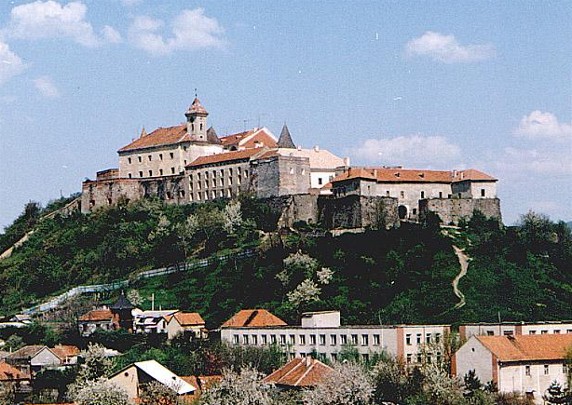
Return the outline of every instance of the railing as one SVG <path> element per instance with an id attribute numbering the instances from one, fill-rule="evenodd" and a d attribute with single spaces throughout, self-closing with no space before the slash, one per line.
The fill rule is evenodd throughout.
<path id="1" fill-rule="evenodd" d="M 251 257 L 256 255 L 257 251 L 254 249 L 248 249 L 237 253 L 231 253 L 226 255 L 218 256 L 187 262 L 178 263 L 167 267 L 159 268 L 141 272 L 132 278 L 105 284 L 87 285 L 75 287 L 55 297 L 44 303 L 23 310 L 22 313 L 31 315 L 46 312 L 55 309 L 68 300 L 81 294 L 112 291 L 122 288 L 128 287 L 132 282 L 153 277 L 188 271 L 209 266 L 213 264 L 227 261 L 231 259 L 242 259 Z"/>

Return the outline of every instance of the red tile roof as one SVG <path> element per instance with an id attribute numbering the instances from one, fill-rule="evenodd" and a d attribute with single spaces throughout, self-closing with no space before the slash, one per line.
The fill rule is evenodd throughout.
<path id="1" fill-rule="evenodd" d="M 182 326 L 200 325 L 204 325 L 205 323 L 204 319 L 196 312 L 192 313 L 178 312 L 173 315 L 173 316 L 179 323 Z"/>
<path id="2" fill-rule="evenodd" d="M 383 183 L 391 182 L 396 183 L 450 183 L 470 180 L 473 181 L 497 181 L 493 177 L 474 169 L 470 169 L 461 171 L 445 171 L 414 169 L 390 168 L 363 168 L 357 167 L 349 169 L 332 180 L 333 183 L 346 180 L 358 178 L 368 179 Z"/>
<path id="3" fill-rule="evenodd" d="M 286 322 L 285 322 L 268 311 L 264 309 L 248 309 L 246 310 L 242 310 L 237 313 L 231 318 L 224 323 L 221 327 L 255 327 L 278 326 L 287 326 Z"/>
<path id="4" fill-rule="evenodd" d="M 266 150 L 258 147 L 253 149 L 247 149 L 243 150 L 204 156 L 199 157 L 185 167 L 190 168 L 214 164 L 217 163 L 228 162 L 242 160 L 247 160 L 252 157 Z"/>
<path id="5" fill-rule="evenodd" d="M 261 144 L 267 147 L 277 147 L 277 141 L 266 128 L 255 128 L 250 130 L 230 135 L 220 138 L 221 143 L 225 148 L 229 148 L 233 146 L 237 148 L 253 148 Z"/>
<path id="6" fill-rule="evenodd" d="M 118 152 L 122 152 L 159 146 L 164 145 L 171 145 L 192 140 L 187 133 L 187 128 L 186 124 L 180 124 L 182 125 L 164 128 L 159 128 L 154 131 L 135 140 L 129 144 L 121 148 Z"/>
<path id="7" fill-rule="evenodd" d="M 27 379 L 28 377 L 17 369 L 6 363 L 2 362 L 0 365 L 0 381 L 12 381 L 16 380 Z"/>
<path id="8" fill-rule="evenodd" d="M 332 368 L 317 360 L 310 357 L 306 357 L 304 358 L 295 358 L 263 379 L 263 381 L 280 385 L 294 387 L 312 387 L 319 383 L 326 377 L 334 371 Z"/>
<path id="9" fill-rule="evenodd" d="M 79 317 L 78 321 L 112 321 L 114 317 L 113 313 L 108 309 L 102 309 L 100 310 L 92 310 L 85 314 Z"/>
<path id="10" fill-rule="evenodd" d="M 208 115 L 208 114 L 207 110 L 203 107 L 198 98 L 194 98 L 192 105 L 188 108 L 187 114 L 199 114 Z"/>
<path id="11" fill-rule="evenodd" d="M 560 360 L 564 359 L 568 350 L 572 347 L 572 334 L 543 334 L 539 335 L 494 336 L 475 336 L 481 343 L 501 361 Z"/>
<path id="12" fill-rule="evenodd" d="M 63 360 L 76 356 L 80 353 L 80 349 L 78 347 L 71 345 L 56 345 L 55 347 L 50 350 L 58 357 Z"/>

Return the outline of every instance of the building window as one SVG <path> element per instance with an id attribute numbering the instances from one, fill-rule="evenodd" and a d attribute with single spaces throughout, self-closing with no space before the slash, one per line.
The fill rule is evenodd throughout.
<path id="1" fill-rule="evenodd" d="M 170 159 L 174 159 L 174 154 L 175 153 L 171 152 L 168 154 L 170 155 Z"/>
<path id="2" fill-rule="evenodd" d="M 544 334 L 548 334 L 548 331 L 546 330 L 541 330 L 541 334 L 544 335 Z"/>
<path id="3" fill-rule="evenodd" d="M 249 343 L 249 336 L 247 335 L 243 335 L 243 343 L 244 345 L 248 345 Z"/>
<path id="4" fill-rule="evenodd" d="M 335 361 L 337 361 L 337 355 L 338 357 L 337 353 L 331 353 L 331 355 L 330 355 L 332 360 Z"/>
<path id="5" fill-rule="evenodd" d="M 380 335 L 378 334 L 374 334 L 373 337 L 373 345 L 380 345 Z"/>
<path id="6" fill-rule="evenodd" d="M 276 336 L 277 335 L 271 335 L 271 344 L 275 345 L 277 343 Z"/>
<path id="7" fill-rule="evenodd" d="M 361 336 L 362 340 L 361 342 L 362 346 L 368 346 L 369 344 L 369 336 L 366 334 L 364 334 Z"/>
<path id="8" fill-rule="evenodd" d="M 310 335 L 310 345 L 314 345 L 315 347 L 316 343 L 316 335 Z"/>
<path id="9" fill-rule="evenodd" d="M 265 335 L 261 335 L 261 343 L 264 345 L 266 345 L 268 341 L 267 339 L 267 335 L 263 334 Z"/>
<path id="10" fill-rule="evenodd" d="M 548 375 L 549 373 L 549 365 L 544 365 L 544 375 Z"/>
<path id="11" fill-rule="evenodd" d="M 163 154 L 161 152 L 159 155 L 159 158 L 162 162 L 163 158 Z"/>
<path id="12" fill-rule="evenodd" d="M 531 335 L 535 335 L 536 334 L 536 330 L 530 330 L 529 333 Z"/>
<path id="13" fill-rule="evenodd" d="M 423 191 L 421 191 L 420 195 L 422 200 L 423 199 L 425 198 L 425 192 Z"/>
<path id="14" fill-rule="evenodd" d="M 440 343 L 441 338 L 441 334 L 440 333 L 436 333 L 435 336 L 435 341 L 436 343 Z"/>
<path id="15" fill-rule="evenodd" d="M 353 345 L 357 345 L 358 343 L 358 335 L 356 334 L 352 334 L 351 337 L 351 344 Z"/>
<path id="16" fill-rule="evenodd" d="M 335 346 L 337 343 L 337 336 L 335 335 L 330 335 L 330 345 Z"/>
<path id="17" fill-rule="evenodd" d="M 421 335 L 420 333 L 416 335 L 416 340 L 417 344 L 421 344 Z"/>
<path id="18" fill-rule="evenodd" d="M 326 343 L 326 335 L 322 334 L 320 334 L 319 337 L 319 344 L 321 345 L 325 345 Z"/>
<path id="19" fill-rule="evenodd" d="M 417 354 L 416 359 L 417 363 L 421 363 L 422 361 L 422 356 L 421 354 Z"/>
<path id="20" fill-rule="evenodd" d="M 528 366 L 525 366 L 525 374 L 526 376 L 530 376 L 531 375 L 531 371 L 530 366 L 526 365 Z"/>
<path id="21" fill-rule="evenodd" d="M 347 335 L 340 335 L 340 341 L 341 345 L 347 345 Z"/>
<path id="22" fill-rule="evenodd" d="M 318 184 L 321 185 L 323 184 L 323 182 L 322 178 L 318 178 Z"/>
<path id="23" fill-rule="evenodd" d="M 426 343 L 429 343 L 427 344 L 431 343 L 431 333 L 427 333 L 426 336 Z"/>
<path id="24" fill-rule="evenodd" d="M 556 334 L 560 334 L 560 330 L 554 330 L 553 333 Z"/>
<path id="25" fill-rule="evenodd" d="M 405 192 L 404 191 L 400 191 L 400 197 L 403 198 L 405 197 Z"/>
<path id="26" fill-rule="evenodd" d="M 252 335 L 252 344 L 254 345 L 258 345 L 258 336 L 256 335 Z"/>
<path id="27" fill-rule="evenodd" d="M 411 334 L 407 334 L 406 337 L 406 345 L 410 345 L 412 344 L 411 339 Z"/>
<path id="28" fill-rule="evenodd" d="M 411 364 L 412 362 L 412 353 L 411 355 L 410 353 L 406 355 L 406 360 L 407 364 Z"/>
<path id="29" fill-rule="evenodd" d="M 141 156 L 138 156 L 138 162 L 141 163 L 142 161 L 142 160 Z"/>
<path id="30" fill-rule="evenodd" d="M 148 155 L 148 160 L 151 161 L 152 159 L 152 155 Z"/>
<path id="31" fill-rule="evenodd" d="M 289 344 L 294 345 L 295 343 L 295 335 L 291 334 L 293 335 L 289 335 Z"/>
<path id="32" fill-rule="evenodd" d="M 369 354 L 365 353 L 363 354 L 362 355 L 362 360 L 367 363 L 369 360 Z"/>
<path id="33" fill-rule="evenodd" d="M 481 189 L 481 197 L 485 197 L 485 189 Z"/>
<path id="34" fill-rule="evenodd" d="M 128 164 L 131 164 L 132 162 L 132 160 L 130 156 L 128 159 Z"/>
<path id="35" fill-rule="evenodd" d="M 143 175 L 143 171 L 139 171 L 139 175 L 142 179 Z"/>
<path id="36" fill-rule="evenodd" d="M 299 339 L 300 345 L 305 345 L 306 343 L 306 336 L 304 335 L 299 335 Z"/>
<path id="37" fill-rule="evenodd" d="M 294 168 L 289 168 L 289 174 L 292 174 L 290 175 L 294 174 Z"/>

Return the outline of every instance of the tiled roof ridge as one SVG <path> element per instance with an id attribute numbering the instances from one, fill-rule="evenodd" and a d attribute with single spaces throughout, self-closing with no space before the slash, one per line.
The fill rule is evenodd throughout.
<path id="1" fill-rule="evenodd" d="M 314 367 L 316 363 L 317 360 L 312 358 L 310 358 L 310 365 L 307 367 L 305 372 L 301 375 L 299 379 L 295 381 L 295 385 L 298 386 L 310 372 Z M 298 366 L 300 366 L 304 367 L 304 360 L 306 359 L 303 359 L 299 364 Z"/>

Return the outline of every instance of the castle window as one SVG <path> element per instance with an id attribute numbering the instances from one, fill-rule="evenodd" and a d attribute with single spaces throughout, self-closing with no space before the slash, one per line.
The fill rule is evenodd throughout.
<path id="1" fill-rule="evenodd" d="M 213 179 L 212 182 L 213 187 L 216 187 L 216 179 Z"/>
<path id="2" fill-rule="evenodd" d="M 323 184 L 323 179 L 322 178 L 318 178 L 318 184 L 321 185 Z"/>
<path id="3" fill-rule="evenodd" d="M 175 172 L 175 168 L 173 167 L 171 167 L 171 174 L 174 174 Z"/>
<path id="4" fill-rule="evenodd" d="M 163 158 L 163 154 L 159 154 L 159 158 L 162 162 Z"/>
<path id="5" fill-rule="evenodd" d="M 148 160 L 151 161 L 152 159 L 152 155 L 148 155 Z"/>
<path id="6" fill-rule="evenodd" d="M 159 170 L 161 177 L 163 174 L 163 169 L 161 169 Z"/>
<path id="7" fill-rule="evenodd" d="M 439 192 L 439 198 L 443 198 L 443 193 L 441 192 Z"/>
<path id="8" fill-rule="evenodd" d="M 425 198 L 425 192 L 423 191 L 421 191 L 420 195 L 422 200 L 423 199 Z"/>
<path id="9" fill-rule="evenodd" d="M 108 198 L 108 205 L 112 205 L 112 199 L 110 198 Z"/>
<path id="10" fill-rule="evenodd" d="M 386 190 L 386 197 L 390 197 L 390 191 L 388 190 Z"/>
<path id="11" fill-rule="evenodd" d="M 170 159 L 174 159 L 174 154 L 175 153 L 171 152 L 170 152 L 169 156 L 170 154 Z"/>
<path id="12" fill-rule="evenodd" d="M 203 128 L 203 123 L 200 123 L 200 129 L 202 132 Z"/>
<path id="13" fill-rule="evenodd" d="M 149 170 L 149 176 L 151 177 L 153 174 L 152 170 Z"/>
<path id="14" fill-rule="evenodd" d="M 141 177 L 142 179 L 143 175 L 143 171 L 139 171 L 139 177 Z"/>
<path id="15" fill-rule="evenodd" d="M 194 131 L 195 129 L 194 124 L 191 124 L 191 130 Z"/>
<path id="16" fill-rule="evenodd" d="M 248 170 L 244 170 L 244 176 L 245 178 L 248 177 Z"/>
<path id="17" fill-rule="evenodd" d="M 401 198 L 405 198 L 405 192 L 404 191 L 400 191 L 400 196 Z"/>
<path id="18" fill-rule="evenodd" d="M 142 160 L 141 156 L 138 156 L 138 162 L 141 163 L 142 161 Z"/>
<path id="19" fill-rule="evenodd" d="M 481 197 L 485 197 L 485 189 L 481 189 Z"/>
<path id="20" fill-rule="evenodd" d="M 128 178 L 132 178 L 132 174 L 130 172 L 128 175 Z"/>
<path id="21" fill-rule="evenodd" d="M 128 159 L 128 163 L 131 164 L 132 162 L 132 160 L 130 156 Z"/>
<path id="22" fill-rule="evenodd" d="M 220 180 L 220 185 L 221 187 L 224 186 L 224 178 L 221 177 Z"/>

